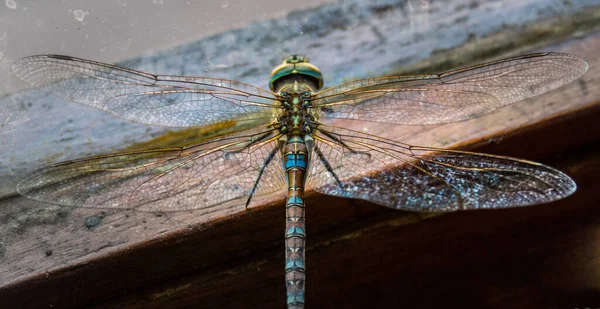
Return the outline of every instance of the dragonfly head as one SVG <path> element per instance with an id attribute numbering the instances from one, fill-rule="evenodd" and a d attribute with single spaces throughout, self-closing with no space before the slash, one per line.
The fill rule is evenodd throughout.
<path id="1" fill-rule="evenodd" d="M 269 85 L 271 90 L 275 91 L 279 91 L 282 86 L 290 82 L 297 81 L 301 83 L 309 83 L 314 90 L 316 91 L 322 88 L 323 84 L 323 77 L 321 71 L 315 66 L 309 63 L 308 57 L 297 55 L 292 55 L 284 58 L 283 63 L 275 68 L 270 75 Z"/>

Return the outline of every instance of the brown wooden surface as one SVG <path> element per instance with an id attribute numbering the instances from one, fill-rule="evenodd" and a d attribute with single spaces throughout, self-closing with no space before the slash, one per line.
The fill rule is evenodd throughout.
<path id="1" fill-rule="evenodd" d="M 592 69 L 581 80 L 550 94 L 520 103 L 478 120 L 438 127 L 389 128 L 378 125 L 369 126 L 369 132 L 427 145 L 456 144 L 473 150 L 537 160 L 563 170 L 575 179 L 580 189 L 571 197 L 555 203 L 519 209 L 457 213 L 425 219 L 422 215 L 391 210 L 363 202 L 311 194 L 307 201 L 308 250 L 307 255 L 307 304 L 312 308 L 464 307 L 469 308 L 567 308 L 600 306 L 600 210 L 597 206 L 599 183 L 596 176 L 600 171 L 599 78 L 598 37 L 590 36 L 557 49 L 577 54 L 588 60 Z M 283 256 L 284 209 L 282 200 L 274 199 L 271 203 L 233 216 L 192 225 L 165 233 L 138 236 L 145 241 L 120 244 L 99 230 L 87 232 L 86 241 L 104 242 L 115 250 L 92 252 L 80 259 L 65 259 L 62 265 L 55 260 L 48 272 L 27 271 L 25 262 L 17 259 L 9 261 L 14 267 L 12 280 L 0 287 L 1 308 L 282 308 L 285 302 Z M 33 246 L 20 257 L 48 254 L 48 260 L 57 259 L 77 241 L 78 231 L 66 230 L 56 234 L 60 241 L 45 252 L 41 246 Z M 135 220 L 159 220 L 153 217 L 128 214 L 104 224 L 142 234 L 144 225 Z M 180 225 L 188 223 L 182 214 L 170 218 Z M 43 243 L 45 239 L 32 239 L 31 243 Z M 84 217 L 94 212 L 80 210 Z M 21 198 L 15 198 L 15 204 L 23 203 Z"/>
<path id="2" fill-rule="evenodd" d="M 542 161 L 565 171 L 575 178 L 579 186 L 578 192 L 568 199 L 550 204 L 518 209 L 447 214 L 420 222 L 419 215 L 390 210 L 358 201 L 314 195 L 307 199 L 308 205 L 319 205 L 306 209 L 310 234 L 307 266 L 310 283 L 307 296 L 311 307 L 364 308 L 410 307 L 525 308 L 571 308 L 600 304 L 600 209 L 597 205 L 600 167 L 600 130 L 596 123 L 600 110 L 594 108 L 572 115 L 569 120 L 562 120 L 503 139 L 501 153 L 526 153 L 523 148 L 550 150 L 558 132 L 587 133 L 590 139 L 586 145 L 572 144 L 568 151 L 554 152 Z M 251 211 L 239 217 L 217 223 L 207 228 L 158 240 L 93 261 L 46 274 L 3 289 L 0 296 L 7 308 L 170 308 L 282 308 L 284 301 L 282 241 L 277 240 L 283 229 L 283 207 L 277 205 L 262 211 Z M 496 153 L 497 145 L 477 149 Z"/>

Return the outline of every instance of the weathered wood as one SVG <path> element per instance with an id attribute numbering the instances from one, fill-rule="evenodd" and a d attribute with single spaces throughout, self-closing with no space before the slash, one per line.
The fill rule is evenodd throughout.
<path id="1" fill-rule="evenodd" d="M 461 305 L 465 307 L 511 308 L 528 307 L 560 308 L 595 305 L 600 275 L 598 271 L 599 213 L 593 201 L 598 195 L 598 161 L 600 77 L 599 37 L 589 36 L 549 50 L 574 53 L 588 60 L 592 69 L 580 80 L 544 96 L 516 104 L 477 120 L 435 127 L 394 127 L 368 123 L 368 132 L 411 143 L 436 146 L 458 146 L 469 149 L 542 161 L 565 171 L 577 181 L 580 190 L 572 197 L 552 204 L 521 209 L 462 213 L 431 218 L 417 214 L 395 211 L 362 202 L 310 194 L 307 200 L 308 251 L 307 255 L 308 307 L 374 308 L 419 306 L 424 307 Z M 284 201 L 275 196 L 247 212 L 224 218 L 199 218 L 192 213 L 158 215 L 132 212 L 107 212 L 91 209 L 77 209 L 66 219 L 18 196 L 3 204 L 17 214 L 36 209 L 35 223 L 24 222 L 23 238 L 11 239 L 9 250 L 20 249 L 19 254 L 8 254 L 4 262 L 0 295 L 3 307 L 20 308 L 108 308 L 217 308 L 281 308 L 284 304 L 283 247 Z M 92 215 L 103 219 L 101 224 L 87 231 L 82 223 Z M 91 252 L 80 253 L 82 248 L 93 248 Z M 362 130 L 365 123 L 352 128 Z"/>
<path id="2" fill-rule="evenodd" d="M 526 148 L 553 152 L 543 161 L 572 175 L 579 185 L 578 192 L 568 199 L 546 205 L 497 211 L 484 211 L 450 214 L 425 220 L 420 215 L 386 209 L 368 203 L 313 194 L 307 198 L 310 237 L 308 251 L 309 305 L 314 307 L 377 308 L 408 306 L 459 306 L 486 308 L 560 308 L 581 306 L 598 302 L 600 224 L 600 211 L 596 203 L 600 186 L 597 176 L 600 171 L 600 129 L 595 123 L 600 115 L 600 109 L 593 108 L 532 128 L 528 128 L 503 140 L 501 144 L 509 152 L 527 154 Z M 281 308 L 284 300 L 282 253 L 283 207 L 280 203 L 265 208 L 164 237 L 91 261 L 40 275 L 0 290 L 0 297 L 9 307 L 30 308 L 48 307 L 63 308 L 235 308 L 246 307 Z M 569 151 L 558 151 L 552 147 L 557 132 L 566 131 L 589 136 L 574 143 L 559 139 Z M 496 145 L 475 149 L 495 152 Z"/>

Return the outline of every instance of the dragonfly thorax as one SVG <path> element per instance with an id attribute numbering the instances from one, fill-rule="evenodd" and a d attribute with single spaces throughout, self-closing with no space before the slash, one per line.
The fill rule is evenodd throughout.
<path id="1" fill-rule="evenodd" d="M 279 129 L 282 134 L 289 134 L 287 133 L 298 134 L 311 133 L 318 124 L 319 108 L 315 107 L 311 104 L 314 96 L 312 89 L 309 85 L 299 83 L 297 80 L 292 83 L 284 86 L 279 93 L 281 100 L 281 106 L 284 112 L 277 118 L 276 122 Z"/>
<path id="2" fill-rule="evenodd" d="M 277 92 L 283 113 L 279 114 L 274 122 L 274 126 L 278 127 L 282 134 L 298 134 L 311 133 L 317 125 L 320 112 L 320 108 L 312 106 L 312 102 L 317 91 L 323 87 L 323 79 L 322 74 L 318 68 L 309 63 L 308 57 L 293 55 L 285 58 L 282 64 L 278 66 L 272 71 L 269 83 L 271 90 Z"/>

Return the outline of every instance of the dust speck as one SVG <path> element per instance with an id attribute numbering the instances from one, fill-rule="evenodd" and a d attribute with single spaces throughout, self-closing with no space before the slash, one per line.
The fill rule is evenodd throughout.
<path id="1" fill-rule="evenodd" d="M 17 7 L 17 3 L 13 0 L 6 0 L 5 3 L 8 8 L 12 9 L 16 9 Z"/>
<path id="2" fill-rule="evenodd" d="M 89 14 L 89 12 L 85 12 L 81 10 L 76 10 L 72 12 L 74 13 L 75 19 L 79 21 L 83 21 L 85 17 L 85 16 Z"/>

